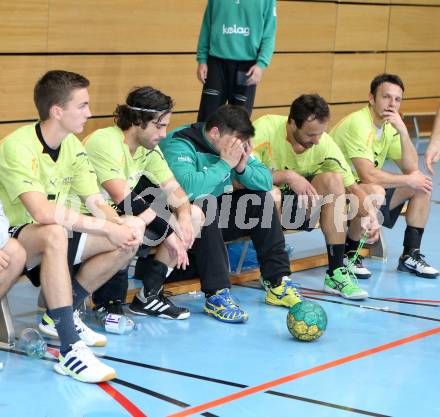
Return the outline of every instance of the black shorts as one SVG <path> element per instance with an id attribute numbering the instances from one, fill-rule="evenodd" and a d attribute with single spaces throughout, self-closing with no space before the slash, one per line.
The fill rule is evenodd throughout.
<path id="1" fill-rule="evenodd" d="M 281 201 L 282 205 L 282 214 L 281 223 L 284 230 L 296 230 L 311 231 L 316 228 L 316 224 L 319 219 L 313 220 L 309 218 L 306 218 L 306 209 L 300 208 L 298 206 L 298 196 L 292 189 L 286 189 L 281 191 L 282 199 Z M 314 225 L 310 223 L 313 221 Z"/>
<path id="2" fill-rule="evenodd" d="M 382 226 L 389 228 L 393 228 L 404 206 L 405 202 L 402 203 L 390 211 L 390 204 L 394 193 L 397 188 L 389 188 L 386 189 L 384 206 L 383 204 L 380 208 L 380 212 L 382 213 L 384 219 Z"/>
<path id="3" fill-rule="evenodd" d="M 81 263 L 81 257 L 84 247 L 87 235 L 79 232 L 72 232 L 72 235 L 68 239 L 68 247 L 67 258 L 69 270 L 72 277 L 74 270 L 74 265 L 77 265 Z M 25 267 L 22 273 L 29 278 L 33 285 L 37 287 L 40 286 L 40 265 L 38 265 L 29 270 Z M 10 236 L 17 239 L 20 233 L 28 224 L 18 226 L 10 227 L 8 231 Z"/>

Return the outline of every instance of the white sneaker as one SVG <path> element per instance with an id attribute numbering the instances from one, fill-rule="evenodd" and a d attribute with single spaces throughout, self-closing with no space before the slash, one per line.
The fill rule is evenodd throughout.
<path id="1" fill-rule="evenodd" d="M 424 260 L 425 256 L 416 249 L 412 249 L 409 254 L 404 256 L 402 255 L 399 259 L 399 263 L 397 269 L 400 271 L 412 273 L 420 277 L 429 278 L 435 278 L 439 275 L 439 271 L 431 266 Z"/>
<path id="2" fill-rule="evenodd" d="M 356 276 L 357 279 L 367 279 L 371 277 L 371 272 L 364 266 L 362 262 L 364 258 L 360 255 L 359 255 L 356 260 L 352 265 L 350 262 L 351 257 L 349 256 L 353 253 L 350 252 L 349 253 L 344 255 L 343 261 L 344 267 L 348 267 L 350 263 L 350 269 L 352 273 Z"/>
<path id="3" fill-rule="evenodd" d="M 101 347 L 107 345 L 107 340 L 106 336 L 96 332 L 91 329 L 81 320 L 79 316 L 79 312 L 76 310 L 73 315 L 74 324 L 77 331 L 81 340 L 83 340 L 87 346 Z M 39 323 L 39 327 L 40 331 L 49 336 L 53 338 L 57 338 L 59 337 L 56 329 L 55 324 L 51 318 L 45 313 L 42 318 L 41 322 Z"/>
<path id="4" fill-rule="evenodd" d="M 79 341 L 72 345 L 72 349 L 64 357 L 60 354 L 58 358 L 59 362 L 54 365 L 54 370 L 61 375 L 68 375 L 77 380 L 89 383 L 98 383 L 111 380 L 116 377 L 116 373 L 114 369 L 108 366 L 97 359 L 92 352 L 83 341 Z"/>

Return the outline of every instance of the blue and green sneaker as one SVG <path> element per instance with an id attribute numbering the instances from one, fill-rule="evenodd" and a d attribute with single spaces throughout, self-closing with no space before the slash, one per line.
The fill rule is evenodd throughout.
<path id="1" fill-rule="evenodd" d="M 232 298 L 228 287 L 223 289 L 219 290 L 214 294 L 207 298 L 205 305 L 204 310 L 207 314 L 221 321 L 231 323 L 242 323 L 248 321 L 248 314 L 242 310 Z"/>

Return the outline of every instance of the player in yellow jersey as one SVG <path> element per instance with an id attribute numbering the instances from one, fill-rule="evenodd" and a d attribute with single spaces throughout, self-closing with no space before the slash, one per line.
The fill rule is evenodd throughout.
<path id="1" fill-rule="evenodd" d="M 161 139 L 165 138 L 171 115 L 173 103 L 170 97 L 151 87 L 135 88 L 129 93 L 125 104 L 116 106 L 115 115 L 116 125 L 95 131 L 85 139 L 84 144 L 102 189 L 121 214 L 128 211 L 146 221 L 147 246 L 159 245 L 153 260 L 140 257 L 136 269 L 136 276 L 143 280 L 144 288 L 139 292 L 130 306 L 130 311 L 136 314 L 156 316 L 169 319 L 186 319 L 190 314 L 188 309 L 176 306 L 164 295 L 163 284 L 172 271 L 174 267 L 185 269 L 188 263 L 187 251 L 192 245 L 202 223 L 203 215 L 199 207 L 190 205 L 187 196 L 174 177 L 158 146 Z M 98 312 L 114 311 L 125 297 L 127 278 L 121 280 L 116 278 L 116 283 L 110 282 L 98 290 L 94 295 Z M 166 208 L 168 203 L 172 208 L 173 214 Z M 163 225 L 165 230 L 159 230 Z"/>
<path id="2" fill-rule="evenodd" d="M 143 227 L 137 218 L 126 219 L 127 224 L 123 224 L 113 209 L 107 205 L 99 193 L 95 174 L 88 160 L 84 147 L 74 135 L 81 132 L 90 115 L 88 90 L 89 81 L 80 74 L 58 70 L 46 73 L 35 85 L 34 99 L 40 118 L 40 122 L 19 128 L 3 139 L 0 145 L 0 199 L 11 225 L 9 232 L 10 236 L 16 238 L 25 249 L 27 257 L 25 273 L 36 286 L 41 284 L 48 307 L 39 326 L 44 333 L 60 339 L 61 345 L 58 360 L 54 367 L 55 371 L 84 382 L 100 382 L 115 378 L 115 371 L 97 359 L 87 346 L 104 346 L 107 341 L 105 337 L 89 329 L 74 312 L 84 299 L 130 261 L 139 245 Z M 85 216 L 65 207 L 69 194 L 79 195 L 95 216 L 113 218 L 114 222 L 107 221 L 102 218 Z M 74 265 L 82 264 L 73 280 L 70 272 Z"/>
<path id="3" fill-rule="evenodd" d="M 418 156 L 399 111 L 403 96 L 404 86 L 399 76 L 392 74 L 381 74 L 373 79 L 370 86 L 369 105 L 345 117 L 333 128 L 331 134 L 341 149 L 348 163 L 354 167 L 353 173 L 361 184 L 374 184 L 385 189 L 385 203 L 381 208 L 384 226 L 390 228 L 396 223 L 404 203 L 409 202 L 405 216 L 407 225 L 403 243 L 404 248 L 398 264 L 398 270 L 411 273 L 426 278 L 436 278 L 440 273 L 427 263 L 420 251 L 422 237 L 429 215 L 432 186 L 432 179 L 421 172 L 419 168 Z M 347 240 L 347 251 L 353 251 L 358 243 L 356 237 L 352 235 L 353 224 L 350 228 Z M 400 169 L 402 173 L 392 173 L 383 169 L 385 160 L 393 161 Z"/>
<path id="4" fill-rule="evenodd" d="M 366 201 L 367 194 L 356 183 L 350 169 L 338 147 L 326 132 L 330 115 L 328 106 L 323 97 L 316 95 L 303 95 L 294 100 L 291 106 L 289 116 L 266 115 L 255 121 L 254 153 L 268 168 L 272 169 L 273 183 L 281 189 L 282 199 L 282 224 L 284 228 L 310 230 L 318 218 L 326 240 L 329 266 L 325 279 L 325 290 L 350 299 L 363 299 L 368 296 L 367 292 L 358 286 L 343 263 L 347 215 L 346 210 L 346 194 L 353 194 L 359 204 L 359 217 L 365 217 L 370 227 L 376 223 L 375 208 Z M 377 228 L 371 231 L 370 239 L 377 239 Z"/>

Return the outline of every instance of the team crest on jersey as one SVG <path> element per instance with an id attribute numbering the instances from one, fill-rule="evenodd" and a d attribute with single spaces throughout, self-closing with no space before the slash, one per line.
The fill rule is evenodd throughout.
<path id="1" fill-rule="evenodd" d="M 37 160 L 34 156 L 32 159 L 32 172 L 34 173 L 36 172 L 37 164 Z"/>
<path id="2" fill-rule="evenodd" d="M 70 185 L 73 181 L 73 177 L 69 177 L 71 176 L 63 178 L 63 185 Z"/>

